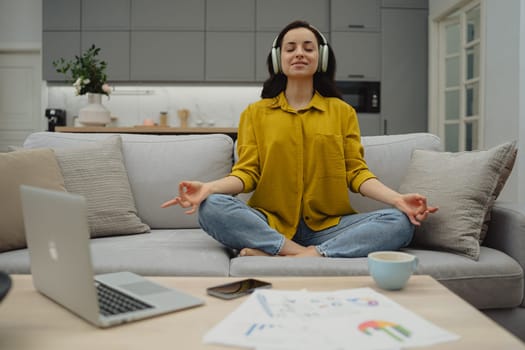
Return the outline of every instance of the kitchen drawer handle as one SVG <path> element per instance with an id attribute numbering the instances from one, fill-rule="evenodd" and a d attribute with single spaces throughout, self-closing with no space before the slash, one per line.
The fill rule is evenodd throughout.
<path id="1" fill-rule="evenodd" d="M 348 78 L 365 78 L 365 75 L 363 74 L 348 74 Z"/>
<path id="2" fill-rule="evenodd" d="M 348 28 L 355 29 L 361 29 L 365 28 L 365 25 L 359 24 L 350 24 L 349 23 Z"/>

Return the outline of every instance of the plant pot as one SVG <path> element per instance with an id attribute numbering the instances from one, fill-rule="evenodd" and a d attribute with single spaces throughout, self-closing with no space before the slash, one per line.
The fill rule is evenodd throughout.
<path id="1" fill-rule="evenodd" d="M 101 100 L 102 94 L 92 93 L 88 93 L 88 104 L 84 107 L 79 110 L 79 121 L 82 125 L 87 126 L 104 126 L 108 125 L 111 121 L 110 111 L 102 105 Z"/>

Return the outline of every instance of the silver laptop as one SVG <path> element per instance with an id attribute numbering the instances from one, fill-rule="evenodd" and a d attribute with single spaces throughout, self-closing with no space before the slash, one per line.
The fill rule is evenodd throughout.
<path id="1" fill-rule="evenodd" d="M 86 201 L 83 196 L 22 185 L 21 194 L 27 243 L 31 262 L 31 271 L 35 288 L 41 293 L 88 321 L 100 327 L 106 327 L 197 306 L 204 304 L 202 300 L 174 289 L 168 288 L 130 272 L 117 272 L 94 276 L 91 258 L 90 235 L 87 219 Z"/>

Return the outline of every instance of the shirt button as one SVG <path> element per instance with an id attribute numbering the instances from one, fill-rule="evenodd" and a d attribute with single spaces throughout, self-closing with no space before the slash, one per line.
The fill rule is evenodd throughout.
<path id="1" fill-rule="evenodd" d="M 305 216 L 305 220 L 310 220 L 310 217 L 309 216 Z"/>

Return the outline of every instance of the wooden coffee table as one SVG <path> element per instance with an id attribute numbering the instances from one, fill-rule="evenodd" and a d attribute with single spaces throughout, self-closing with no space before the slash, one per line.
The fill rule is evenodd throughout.
<path id="1" fill-rule="evenodd" d="M 13 275 L 13 288 L 0 305 L 0 349 L 28 349 L 87 349 L 91 350 L 114 349 L 170 349 L 235 349 L 202 343 L 203 335 L 243 302 L 247 298 L 225 301 L 207 296 L 205 291 L 206 287 L 240 279 L 238 278 L 202 277 L 150 277 L 155 281 L 205 299 L 206 305 L 199 307 L 107 329 L 99 329 L 89 324 L 35 291 L 30 275 Z M 388 292 L 378 289 L 368 275 L 357 277 L 276 277 L 260 278 L 272 282 L 274 289 L 292 290 L 307 289 L 313 291 L 329 291 L 352 288 L 371 287 L 422 317 L 447 330 L 460 335 L 459 340 L 428 347 L 434 349 L 525 349 L 525 345 L 521 341 L 430 277 L 426 276 L 412 276 L 406 288 L 402 291 Z"/>

